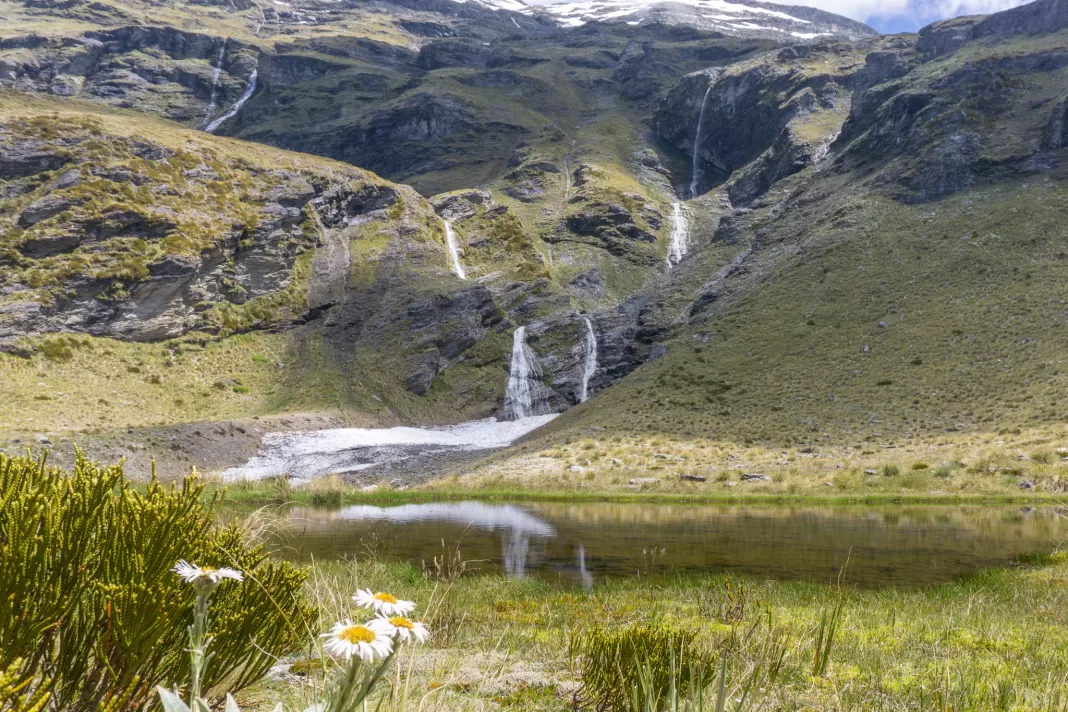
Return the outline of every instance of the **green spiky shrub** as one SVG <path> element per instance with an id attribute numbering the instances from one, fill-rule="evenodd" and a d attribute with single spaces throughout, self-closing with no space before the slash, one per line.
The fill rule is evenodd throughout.
<path id="1" fill-rule="evenodd" d="M 709 679 L 710 662 L 697 649 L 693 631 L 670 627 L 633 625 L 616 629 L 597 627 L 577 633 L 570 639 L 570 658 L 581 666 L 581 676 L 584 694 L 596 709 L 611 710 L 622 712 L 634 709 L 656 708 L 669 697 L 684 697 L 693 689 Z"/>
<path id="2" fill-rule="evenodd" d="M 142 492 L 127 483 L 121 465 L 106 468 L 79 458 L 72 472 L 46 467 L 44 461 L 0 456 L 0 668 L 19 678 L 48 682 L 52 708 L 76 711 L 99 709 L 107 700 L 124 699 L 123 709 L 140 710 L 154 703 L 155 685 L 188 678 L 189 658 L 184 649 L 195 593 L 170 570 L 180 558 L 206 565 L 235 567 L 247 573 L 247 585 L 220 588 L 212 624 L 214 658 L 204 677 L 206 690 L 225 681 L 230 691 L 240 690 L 264 675 L 276 658 L 298 648 L 306 637 L 307 623 L 313 611 L 300 592 L 306 574 L 288 564 L 271 561 L 260 548 L 246 545 L 237 529 L 214 527 L 218 500 L 201 502 L 202 489 L 193 476 L 168 488 L 154 481 Z"/>

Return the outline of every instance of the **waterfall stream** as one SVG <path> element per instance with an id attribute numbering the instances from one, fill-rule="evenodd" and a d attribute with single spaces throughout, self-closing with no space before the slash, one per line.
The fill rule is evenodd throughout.
<path id="1" fill-rule="evenodd" d="M 541 370 L 534 353 L 525 343 L 525 326 L 520 326 L 514 333 L 511 359 L 505 397 L 505 417 L 514 420 L 530 417 L 546 410 L 537 392 L 543 388 L 540 382 Z"/>
<path id="2" fill-rule="evenodd" d="M 446 243 L 452 270 L 460 280 L 466 280 L 466 274 L 460 259 L 460 251 L 459 242 L 455 232 L 451 224 L 447 219 L 443 219 L 446 236 Z"/>
<path id="3" fill-rule="evenodd" d="M 698 184 L 701 177 L 699 167 L 699 148 L 701 137 L 701 131 L 708 99 L 713 84 L 710 79 L 709 85 L 703 97 L 695 132 L 692 155 L 692 165 L 690 189 L 690 197 L 693 198 L 697 196 Z"/>
<path id="4" fill-rule="evenodd" d="M 686 253 L 688 248 L 687 242 L 688 234 L 688 222 L 686 213 L 683 208 L 681 202 L 676 200 L 672 206 L 672 227 L 668 252 L 666 258 L 668 267 L 678 264 Z"/>
<path id="5" fill-rule="evenodd" d="M 225 122 L 237 114 L 255 91 L 256 87 L 258 74 L 257 70 L 253 70 L 249 77 L 248 85 L 239 99 L 229 108 L 227 112 L 217 119 L 211 122 L 205 129 L 206 133 L 213 133 Z"/>
<path id="6" fill-rule="evenodd" d="M 217 108 L 217 96 L 218 82 L 224 58 L 225 48 L 225 42 L 220 48 L 214 64 L 212 76 L 210 97 L 205 116 L 205 123 L 210 122 L 212 116 L 215 112 Z"/>
<path id="7" fill-rule="evenodd" d="M 584 346 L 585 356 L 580 393 L 579 403 L 584 402 L 589 398 L 589 383 L 596 373 L 598 365 L 598 344 L 591 320 L 588 318 L 584 317 L 586 330 L 583 342 Z"/>

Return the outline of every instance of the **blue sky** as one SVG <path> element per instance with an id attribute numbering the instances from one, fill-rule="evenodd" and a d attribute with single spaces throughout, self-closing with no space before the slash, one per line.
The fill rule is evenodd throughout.
<path id="1" fill-rule="evenodd" d="M 963 15 L 986 14 L 1003 10 L 1023 4 L 1023 0 L 773 0 L 785 4 L 809 5 L 865 22 L 883 33 L 908 32 L 914 31 L 934 21 Z"/>

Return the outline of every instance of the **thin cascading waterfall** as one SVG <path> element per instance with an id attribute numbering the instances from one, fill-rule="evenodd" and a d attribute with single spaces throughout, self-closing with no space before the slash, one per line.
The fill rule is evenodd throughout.
<path id="1" fill-rule="evenodd" d="M 525 342 L 526 326 L 521 326 L 514 331 L 512 351 L 505 397 L 505 416 L 513 421 L 541 414 L 546 410 L 539 393 L 543 388 L 540 381 L 541 369 L 532 350 Z"/>
<path id="2" fill-rule="evenodd" d="M 568 156 L 565 154 L 564 161 L 564 176 L 565 180 L 564 191 L 564 197 L 565 203 L 568 199 L 571 188 L 571 176 L 569 168 L 569 163 Z"/>
<path id="3" fill-rule="evenodd" d="M 666 258 L 667 265 L 670 267 L 680 262 L 688 250 L 688 222 L 686 214 L 681 202 L 676 200 L 672 206 L 672 227 L 668 252 Z"/>
<path id="4" fill-rule="evenodd" d="M 585 356 L 580 393 L 579 403 L 584 402 L 589 398 L 589 383 L 596 374 L 598 363 L 598 344 L 591 320 L 588 318 L 584 317 L 585 327 L 586 327 L 583 341 Z"/>
<path id="5" fill-rule="evenodd" d="M 443 218 L 443 222 L 446 236 L 446 244 L 449 255 L 451 268 L 458 278 L 462 280 L 466 280 L 466 274 L 460 259 L 460 248 L 458 238 L 449 220 Z"/>
<path id="6" fill-rule="evenodd" d="M 210 122 L 212 116 L 215 112 L 217 108 L 217 95 L 218 83 L 225 51 L 225 42 L 220 48 L 214 64 L 211 82 L 211 88 L 209 101 L 205 116 L 205 123 Z"/>
<path id="7" fill-rule="evenodd" d="M 239 99 L 231 106 L 227 112 L 217 119 L 211 122 L 204 130 L 208 133 L 214 133 L 222 124 L 230 119 L 238 113 L 255 91 L 256 87 L 258 72 L 257 70 L 253 70 L 250 75 L 247 87 Z"/>
<path id="8" fill-rule="evenodd" d="M 698 184 L 701 177 L 699 166 L 699 149 L 703 122 L 708 99 L 712 86 L 711 80 L 704 94 L 695 131 L 695 135 L 693 144 L 692 165 L 690 189 L 690 197 L 693 198 L 697 196 Z"/>

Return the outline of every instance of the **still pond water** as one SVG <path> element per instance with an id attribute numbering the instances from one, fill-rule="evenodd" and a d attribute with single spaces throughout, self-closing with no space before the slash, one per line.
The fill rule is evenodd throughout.
<path id="1" fill-rule="evenodd" d="M 834 582 L 841 575 L 846 583 L 867 587 L 891 585 L 913 586 L 947 581 L 991 567 L 1008 565 L 1023 556 L 1051 552 L 1068 539 L 1068 517 L 1051 506 L 715 506 L 589 503 L 578 504 L 450 502 L 381 507 L 358 505 L 333 510 L 293 506 L 276 511 L 278 519 L 270 528 L 267 545 L 279 556 L 302 561 L 377 556 L 431 566 L 434 558 L 459 552 L 470 570 L 559 581 L 587 589 L 606 577 L 647 577 L 674 573 L 735 572 L 766 578 Z"/>

